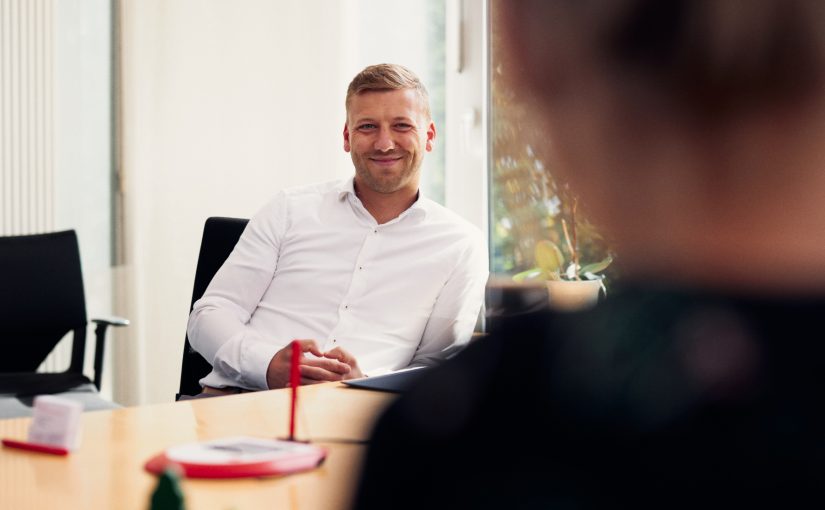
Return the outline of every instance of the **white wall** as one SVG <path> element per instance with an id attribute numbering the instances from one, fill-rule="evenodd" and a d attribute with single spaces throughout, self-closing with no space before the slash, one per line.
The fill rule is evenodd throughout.
<path id="1" fill-rule="evenodd" d="M 216 215 L 249 217 L 280 188 L 351 175 L 351 162 L 342 148 L 345 88 L 352 76 L 376 58 L 408 65 L 410 43 L 392 35 L 406 29 L 415 34 L 422 21 L 415 18 L 414 2 L 343 2 L 335 0 L 122 0 L 122 164 L 124 180 L 126 264 L 118 268 L 119 312 L 133 320 L 126 340 L 117 345 L 115 399 L 124 404 L 170 401 L 177 389 L 186 323 L 202 226 L 206 217 Z M 383 30 L 386 47 L 367 55 L 358 51 L 362 30 Z M 360 14 L 376 17 L 376 23 L 365 22 Z M 397 42 L 397 52 L 388 51 Z"/>
<path id="2" fill-rule="evenodd" d="M 339 66 L 339 3 L 322 0 L 282 1 L 144 0 L 124 2 L 122 11 L 123 101 L 123 165 L 125 193 L 127 266 L 123 269 L 123 289 L 129 296 L 122 312 L 134 320 L 127 341 L 117 358 L 118 381 L 115 399 L 126 404 L 167 401 L 174 398 L 179 379 L 181 354 L 202 226 L 206 217 L 216 215 L 249 217 L 282 187 L 348 175 L 350 165 L 341 145 L 343 91 L 348 80 Z"/>

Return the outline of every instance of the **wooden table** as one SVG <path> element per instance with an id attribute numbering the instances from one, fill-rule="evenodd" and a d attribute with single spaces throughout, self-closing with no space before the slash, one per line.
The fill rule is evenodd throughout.
<path id="1" fill-rule="evenodd" d="M 0 447 L 0 509 L 146 509 L 157 479 L 143 470 L 143 466 L 150 457 L 173 445 L 236 435 L 250 435 L 264 437 L 285 437 L 288 433 L 289 390 L 269 391 L 164 404 L 85 413 L 82 418 L 81 447 L 66 458 Z M 308 439 L 329 449 L 325 464 L 313 471 L 277 478 L 232 480 L 185 480 L 182 484 L 188 510 L 208 509 L 237 510 L 265 508 L 302 509 L 335 509 L 348 507 L 365 448 L 360 442 L 367 439 L 376 418 L 394 397 L 390 394 L 349 388 L 337 382 L 300 388 L 297 428 L 298 439 Z M 25 440 L 30 418 L 0 420 L 0 437 Z"/>

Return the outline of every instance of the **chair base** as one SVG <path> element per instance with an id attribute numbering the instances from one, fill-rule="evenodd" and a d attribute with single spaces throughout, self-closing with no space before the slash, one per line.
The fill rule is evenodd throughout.
<path id="1" fill-rule="evenodd" d="M 53 394 L 72 391 L 91 383 L 90 379 L 79 373 L 69 372 L 47 373 L 26 372 L 22 373 L 0 373 L 0 396 L 32 396 L 42 394 Z"/>
<path id="2" fill-rule="evenodd" d="M 84 412 L 91 411 L 116 409 L 122 406 L 102 398 L 96 391 L 93 383 L 88 383 L 66 392 L 56 393 L 52 395 L 80 402 L 83 406 Z M 33 416 L 33 404 L 34 396 L 18 397 L 0 393 L 0 419 L 27 417 Z"/>

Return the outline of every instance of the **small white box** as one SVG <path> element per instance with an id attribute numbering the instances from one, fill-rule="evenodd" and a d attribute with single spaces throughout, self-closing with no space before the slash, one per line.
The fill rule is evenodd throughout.
<path id="1" fill-rule="evenodd" d="M 57 446 L 72 450 L 78 449 L 80 441 L 80 418 L 83 408 L 81 403 L 68 399 L 50 395 L 41 395 L 34 398 L 33 419 L 29 429 L 28 442 Z"/>

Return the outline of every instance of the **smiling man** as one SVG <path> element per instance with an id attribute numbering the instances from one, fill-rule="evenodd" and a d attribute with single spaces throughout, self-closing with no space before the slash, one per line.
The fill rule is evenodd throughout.
<path id="1" fill-rule="evenodd" d="M 354 180 L 355 193 L 379 223 L 384 223 L 396 217 L 413 204 L 417 198 L 421 165 L 425 151 L 430 153 L 435 136 L 435 127 L 430 115 L 426 90 L 418 79 L 403 67 L 383 65 L 370 67 L 358 75 L 349 86 L 346 100 L 347 110 L 347 121 L 344 128 L 344 150 L 351 154 L 356 173 Z M 391 82 L 408 86 L 404 88 L 387 88 Z"/>
<path id="2" fill-rule="evenodd" d="M 438 362 L 449 349 L 469 341 L 481 306 L 488 270 L 486 250 L 480 231 L 460 217 L 421 195 L 419 188 L 421 166 L 425 153 L 432 151 L 436 130 L 430 116 L 427 91 L 418 78 L 403 66 L 383 64 L 365 68 L 349 85 L 346 100 L 347 116 L 343 134 L 345 151 L 350 152 L 356 173 L 351 179 L 284 190 L 251 219 L 239 242 L 190 314 L 188 330 L 191 345 L 211 363 L 214 370 L 201 381 L 205 393 L 218 394 L 284 387 L 289 380 L 290 341 L 298 339 L 302 349 L 302 384 L 349 379 Z"/>

